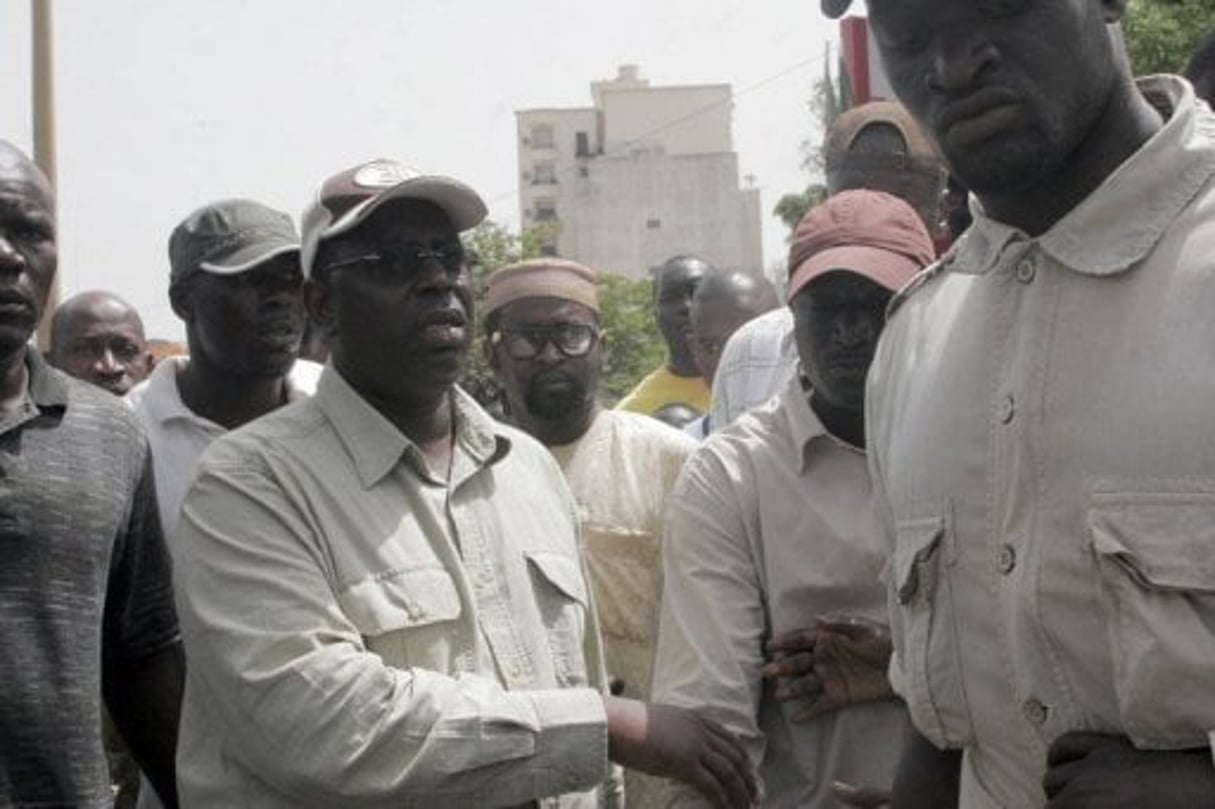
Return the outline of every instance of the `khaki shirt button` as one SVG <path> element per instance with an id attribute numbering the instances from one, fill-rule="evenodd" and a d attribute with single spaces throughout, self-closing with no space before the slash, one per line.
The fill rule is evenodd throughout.
<path id="1" fill-rule="evenodd" d="M 998 570 L 1001 574 L 1006 575 L 1012 572 L 1016 565 L 1016 556 L 1015 549 L 1010 545 L 1004 544 L 1000 546 L 997 556 L 997 566 Z"/>
<path id="2" fill-rule="evenodd" d="M 1029 722 L 1035 725 L 1041 725 L 1046 721 L 1048 714 L 1048 708 L 1036 698 L 1029 698 L 1022 704 L 1022 713 Z"/>
<path id="3" fill-rule="evenodd" d="M 511 664 L 509 671 L 511 678 L 517 679 L 521 677 L 522 673 L 522 668 L 520 664 L 516 662 Z"/>
<path id="4" fill-rule="evenodd" d="M 1016 279 L 1023 284 L 1031 284 L 1036 275 L 1036 263 L 1031 259 L 1023 259 L 1017 265 L 1015 272 Z"/>
<path id="5" fill-rule="evenodd" d="M 1014 399 L 1010 394 L 1001 400 L 998 407 L 998 416 L 1001 423 L 1008 424 L 1013 420 L 1015 412 L 1015 406 Z"/>

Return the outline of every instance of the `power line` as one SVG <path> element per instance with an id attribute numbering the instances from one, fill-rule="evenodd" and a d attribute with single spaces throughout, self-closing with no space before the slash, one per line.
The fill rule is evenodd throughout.
<path id="1" fill-rule="evenodd" d="M 734 103 L 738 99 L 785 77 L 821 61 L 826 51 L 820 51 L 814 55 L 757 81 L 730 95 L 727 99 L 714 102 L 692 111 L 678 118 L 670 120 L 623 143 L 620 150 L 626 151 L 673 127 L 706 113 L 714 110 L 727 103 Z M 521 188 L 517 184 L 512 190 L 491 197 L 488 202 L 491 206 L 508 198 L 517 196 Z M 572 173 L 579 166 L 570 166 L 553 175 L 558 178 Z"/>

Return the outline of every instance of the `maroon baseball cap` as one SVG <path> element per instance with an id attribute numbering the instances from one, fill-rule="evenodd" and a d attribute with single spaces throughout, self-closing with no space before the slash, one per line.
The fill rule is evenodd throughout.
<path id="1" fill-rule="evenodd" d="M 859 274 L 892 291 L 897 291 L 921 270 L 934 261 L 935 253 L 932 241 L 922 221 L 911 206 L 898 197 L 882 192 L 859 189 L 840 192 L 814 208 L 803 217 L 795 230 L 789 252 L 787 297 L 790 301 L 807 283 L 826 273 L 839 270 Z"/>
<path id="2" fill-rule="evenodd" d="M 319 245 L 323 240 L 349 231 L 362 222 L 383 203 L 396 199 L 413 199 L 431 202 L 444 211 L 458 231 L 468 230 L 483 221 L 487 214 L 486 205 L 477 192 L 462 182 L 446 176 L 425 174 L 414 168 L 391 160 L 379 159 L 353 167 L 332 176 L 324 181 L 311 205 L 305 211 L 302 218 L 301 264 L 305 278 L 309 277 Z"/>

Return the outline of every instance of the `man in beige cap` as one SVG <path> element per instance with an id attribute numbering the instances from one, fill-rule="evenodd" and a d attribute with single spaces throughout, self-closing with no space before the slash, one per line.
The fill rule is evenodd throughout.
<path id="1" fill-rule="evenodd" d="M 648 700 L 662 580 L 660 550 L 666 498 L 683 464 L 696 445 L 689 438 L 643 414 L 602 409 L 597 399 L 607 337 L 601 328 L 594 271 L 582 265 L 561 259 L 543 258 L 503 267 L 489 278 L 486 321 L 490 365 L 505 392 L 507 419 L 548 446 L 562 468 L 578 506 L 583 545 L 603 632 L 607 670 L 616 694 Z M 632 771 L 625 774 L 629 807 L 657 806 L 656 781 Z"/>
<path id="2" fill-rule="evenodd" d="M 190 660 L 182 718 L 179 782 L 185 803 L 194 807 L 509 806 L 595 807 L 620 805 L 620 784 L 608 757 L 687 778 L 726 806 L 745 806 L 751 795 L 736 744 L 723 730 L 690 714 L 607 695 L 600 636 L 578 546 L 577 509 L 549 451 L 521 431 L 495 422 L 455 385 L 472 339 L 473 299 L 460 233 L 478 224 L 487 213 L 482 199 L 464 183 L 380 159 L 326 179 L 303 219 L 302 258 L 305 304 L 331 351 L 314 396 L 287 406 L 212 443 L 182 507 L 176 547 L 183 632 Z"/>
<path id="3" fill-rule="evenodd" d="M 741 737 L 762 784 L 764 807 L 835 807 L 832 782 L 890 785 L 908 720 L 884 676 L 890 648 L 885 627 L 885 590 L 880 581 L 882 547 L 864 449 L 863 395 L 866 373 L 884 323 L 884 308 L 895 292 L 933 259 L 932 243 L 921 221 L 907 203 L 881 192 L 844 191 L 808 213 L 796 230 L 790 252 L 788 292 L 801 371 L 779 397 L 711 435 L 687 463 L 671 497 L 663 550 L 665 579 L 653 699 L 701 710 Z M 671 805 L 697 805 L 695 796 L 678 789 Z"/>

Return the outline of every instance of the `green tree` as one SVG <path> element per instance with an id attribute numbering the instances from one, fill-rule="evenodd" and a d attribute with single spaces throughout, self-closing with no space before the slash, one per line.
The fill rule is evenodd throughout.
<path id="1" fill-rule="evenodd" d="M 1148 75 L 1156 73 L 1179 73 L 1183 71 L 1191 55 L 1206 38 L 1215 34 L 1215 4 L 1210 0 L 1131 0 L 1123 25 L 1132 67 L 1136 75 Z"/>
<path id="2" fill-rule="evenodd" d="M 795 194 L 791 193 L 783 195 L 776 204 L 773 212 L 792 232 L 802 218 L 810 209 L 824 201 L 827 195 L 826 186 L 820 183 L 812 183 L 802 192 Z"/>
<path id="3" fill-rule="evenodd" d="M 606 406 L 612 406 L 639 381 L 644 374 L 665 360 L 665 347 L 652 314 L 650 282 L 643 280 L 634 280 L 602 273 L 598 282 L 602 324 L 608 336 L 604 373 L 600 385 L 600 396 Z M 540 256 L 540 245 L 553 243 L 553 234 L 540 230 L 528 230 L 521 236 L 498 224 L 488 220 L 465 234 L 463 238 L 473 277 L 476 318 L 476 338 L 460 385 L 484 405 L 491 406 L 499 400 L 500 389 L 486 362 L 484 315 L 488 277 L 494 270 L 516 261 Z"/>

